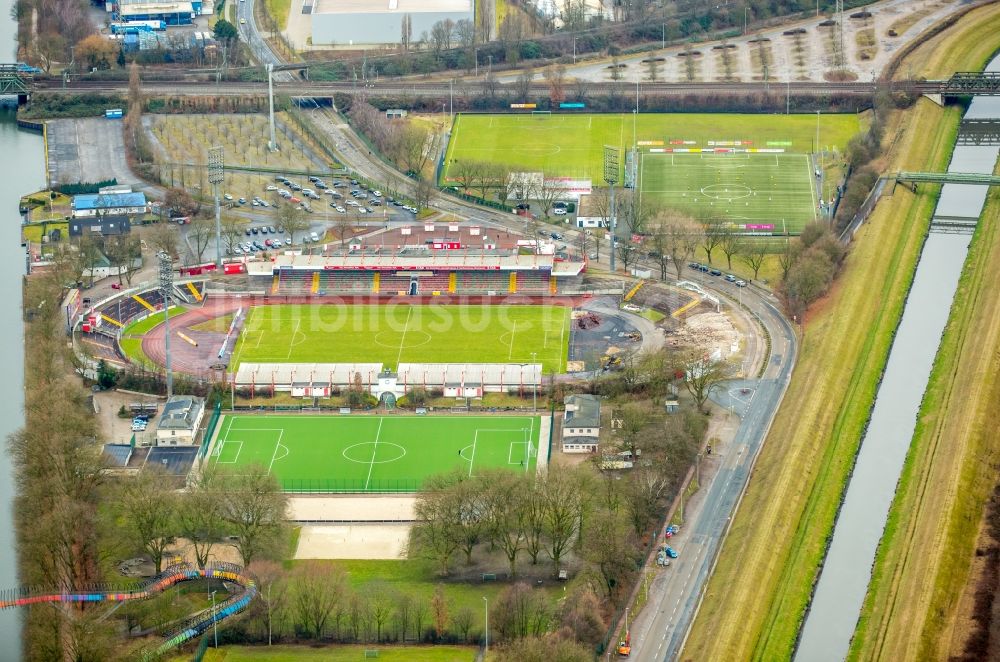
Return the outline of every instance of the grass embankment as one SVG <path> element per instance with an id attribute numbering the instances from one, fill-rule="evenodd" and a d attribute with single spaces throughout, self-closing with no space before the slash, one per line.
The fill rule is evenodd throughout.
<path id="1" fill-rule="evenodd" d="M 287 22 L 291 8 L 291 0 L 266 0 L 266 10 L 274 20 L 280 30 L 286 30 Z"/>
<path id="2" fill-rule="evenodd" d="M 956 71 L 980 71 L 1000 44 L 1000 4 L 992 3 L 970 11 L 953 26 L 925 41 L 906 57 L 905 64 L 897 69 L 897 78 L 914 78 L 921 76 L 930 79 L 947 79 Z"/>
<path id="3" fill-rule="evenodd" d="M 982 513 L 996 479 L 995 465 L 1000 458 L 1000 444 L 995 433 L 995 405 L 1000 399 L 1000 298 L 995 297 L 995 275 L 1000 269 L 1000 191 L 992 191 L 969 254 L 922 405 L 914 437 L 875 564 L 872 581 L 851 650 L 851 659 L 948 659 L 954 635 L 961 632 L 958 606 L 974 554 Z"/>
<path id="4" fill-rule="evenodd" d="M 816 304 L 809 316 L 801 346 L 797 367 L 728 537 L 685 650 L 685 659 L 789 659 L 794 642 L 877 388 L 937 196 L 936 190 L 926 186 L 916 196 L 901 186 L 892 197 L 884 199 L 858 237 L 840 279 L 827 299 Z M 904 117 L 896 116 L 894 121 L 906 123 L 896 142 L 890 169 L 942 170 L 948 162 L 961 112 L 956 108 L 943 109 L 922 100 Z"/>
<path id="5" fill-rule="evenodd" d="M 208 649 L 203 659 L 207 662 L 356 662 L 365 659 L 365 650 L 377 650 L 379 662 L 471 662 L 475 659 L 477 649 L 473 647 L 451 646 L 402 646 L 380 645 L 330 645 L 321 647 L 284 645 L 267 647 L 230 646 L 219 649 Z"/>

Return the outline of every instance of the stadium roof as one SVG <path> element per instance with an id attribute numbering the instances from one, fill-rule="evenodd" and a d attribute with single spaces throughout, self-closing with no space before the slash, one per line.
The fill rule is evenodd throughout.
<path id="1" fill-rule="evenodd" d="M 450 384 L 519 386 L 523 385 L 541 385 L 542 375 L 542 364 L 517 364 L 480 363 L 460 364 L 438 363 L 401 363 L 397 370 L 399 382 L 405 385 L 426 384 L 431 385 Z"/>
<path id="2" fill-rule="evenodd" d="M 91 194 L 74 195 L 72 205 L 75 210 L 90 210 L 129 207 L 144 207 L 146 203 L 145 193 L 140 192 L 131 193 Z"/>
<path id="3" fill-rule="evenodd" d="M 454 254 L 449 251 L 439 251 L 433 254 L 409 254 L 386 256 L 376 256 L 357 254 L 331 256 L 313 255 L 279 255 L 271 262 L 248 262 L 248 274 L 257 276 L 271 275 L 281 270 L 378 271 L 439 270 L 482 271 L 551 271 L 557 276 L 576 276 L 583 270 L 583 263 L 556 261 L 552 255 L 534 255 Z"/>
<path id="4" fill-rule="evenodd" d="M 298 384 L 352 384 L 355 374 L 360 373 L 367 384 L 373 381 L 382 370 L 382 363 L 244 363 L 239 366 L 235 378 L 235 385 Z"/>

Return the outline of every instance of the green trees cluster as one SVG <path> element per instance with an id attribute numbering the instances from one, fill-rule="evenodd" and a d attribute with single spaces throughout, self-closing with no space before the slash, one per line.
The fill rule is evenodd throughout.
<path id="1" fill-rule="evenodd" d="M 787 242 L 784 255 L 780 256 L 784 275 L 778 291 L 787 313 L 800 318 L 808 306 L 827 292 L 837 273 L 846 254 L 846 250 L 828 228 L 819 224 L 812 224 L 804 228 L 800 236 Z"/>

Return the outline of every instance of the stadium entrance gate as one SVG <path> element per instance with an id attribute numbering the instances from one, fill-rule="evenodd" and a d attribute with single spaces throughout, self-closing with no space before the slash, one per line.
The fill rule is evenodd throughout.
<path id="1" fill-rule="evenodd" d="M 410 296 L 414 296 L 418 294 L 418 279 L 416 276 L 412 276 L 410 281 L 409 292 Z"/>

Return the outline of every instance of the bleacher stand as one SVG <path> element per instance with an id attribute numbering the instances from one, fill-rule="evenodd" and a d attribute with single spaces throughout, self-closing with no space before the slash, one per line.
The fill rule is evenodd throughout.
<path id="1" fill-rule="evenodd" d="M 96 312 L 101 315 L 124 327 L 133 319 L 151 312 L 149 308 L 141 303 L 140 299 L 156 310 L 162 310 L 163 297 L 159 288 L 142 292 L 132 296 L 124 296 L 106 304 Z"/>
<path id="2" fill-rule="evenodd" d="M 320 272 L 318 292 L 333 294 L 347 294 L 366 295 L 372 293 L 373 283 L 373 276 L 369 273 Z"/>

